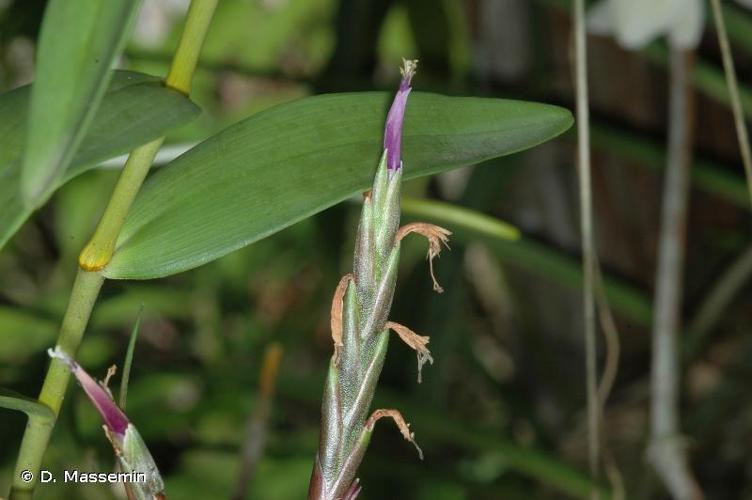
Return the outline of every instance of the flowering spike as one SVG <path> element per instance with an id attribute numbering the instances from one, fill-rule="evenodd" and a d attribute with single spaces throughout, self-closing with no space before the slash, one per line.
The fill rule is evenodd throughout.
<path id="1" fill-rule="evenodd" d="M 51 358 L 60 360 L 68 366 L 100 414 L 107 428 L 111 434 L 117 437 L 124 437 L 129 424 L 129 422 L 126 416 L 115 403 L 106 387 L 102 384 L 97 382 L 86 372 L 81 368 L 79 364 L 57 346 L 53 349 L 48 349 L 48 353 Z"/>
<path id="2" fill-rule="evenodd" d="M 356 475 L 370 440 L 376 420 L 385 416 L 393 418 L 406 439 L 414 443 L 413 435 L 397 410 L 378 410 L 369 418 L 370 408 L 387 351 L 390 330 L 394 330 L 417 353 L 419 374 L 423 364 L 432 361 L 427 347 L 428 337 L 420 336 L 401 325 L 387 321 L 394 295 L 398 272 L 400 249 L 399 240 L 409 232 L 418 232 L 429 238 L 429 258 L 437 255 L 449 232 L 431 225 L 410 225 L 399 234 L 401 177 L 401 137 L 406 104 L 417 61 L 403 61 L 402 82 L 387 117 L 384 136 L 384 150 L 376 170 L 371 190 L 365 193 L 356 240 L 353 271 L 341 279 L 335 291 L 331 308 L 331 331 L 334 349 L 324 390 L 320 442 L 310 481 L 308 500 L 353 500 L 361 490 Z"/>
<path id="3" fill-rule="evenodd" d="M 387 116 L 384 137 L 384 148 L 387 153 L 387 167 L 390 172 L 401 169 L 401 143 L 404 115 L 408 96 L 411 90 L 411 82 L 417 68 L 418 60 L 407 60 L 403 59 L 403 65 L 401 69 L 402 79 L 397 93 Z"/>

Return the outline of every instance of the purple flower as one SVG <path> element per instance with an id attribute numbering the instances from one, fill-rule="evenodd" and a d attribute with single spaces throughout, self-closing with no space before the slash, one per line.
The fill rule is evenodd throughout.
<path id="1" fill-rule="evenodd" d="M 411 81 L 417 68 L 417 60 L 403 60 L 403 66 L 401 69 L 402 79 L 397 93 L 387 116 L 384 135 L 384 148 L 387 152 L 387 167 L 389 171 L 395 171 L 401 168 L 401 140 L 404 116 L 408 96 L 411 90 Z"/>
<path id="2" fill-rule="evenodd" d="M 121 409 L 116 405 L 107 389 L 101 384 L 93 379 L 90 375 L 83 370 L 78 363 L 65 353 L 58 347 L 48 350 L 49 356 L 63 362 L 67 365 L 82 387 L 100 414 L 112 436 L 123 440 L 129 425 L 129 421 Z"/>

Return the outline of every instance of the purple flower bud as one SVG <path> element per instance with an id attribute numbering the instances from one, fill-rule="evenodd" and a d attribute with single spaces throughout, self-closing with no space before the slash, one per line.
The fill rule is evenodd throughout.
<path id="1" fill-rule="evenodd" d="M 70 369 L 100 414 L 106 426 L 113 436 L 122 440 L 125 436 L 129 423 L 126 416 L 115 403 L 107 390 L 80 367 L 80 365 L 67 354 L 58 347 L 54 349 L 48 349 L 49 356 L 65 363 Z"/>
<path id="2" fill-rule="evenodd" d="M 401 168 L 401 140 L 404 116 L 408 96 L 411 90 L 411 81 L 417 68 L 417 60 L 403 60 L 403 66 L 401 69 L 402 79 L 397 93 L 387 116 L 384 135 L 384 148 L 387 152 L 387 167 L 389 171 L 395 171 Z"/>
<path id="3" fill-rule="evenodd" d="M 105 423 L 105 433 L 113 447 L 122 472 L 134 472 L 138 474 L 137 479 L 131 482 L 125 482 L 124 486 L 129 499 L 147 499 L 151 500 L 164 499 L 164 484 L 154 460 L 140 435 L 134 426 L 130 424 L 126 416 L 113 400 L 106 386 L 106 380 L 103 384 L 96 381 L 81 368 L 79 364 L 58 347 L 54 349 L 48 349 L 49 356 L 66 364 L 74 375 L 100 414 Z"/>

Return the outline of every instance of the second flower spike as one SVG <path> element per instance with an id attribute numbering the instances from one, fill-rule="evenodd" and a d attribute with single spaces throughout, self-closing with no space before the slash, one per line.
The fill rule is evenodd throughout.
<path id="1" fill-rule="evenodd" d="M 146 445 L 138 432 L 114 401 L 106 385 L 95 380 L 72 358 L 58 347 L 47 350 L 50 357 L 62 361 L 67 365 L 82 387 L 104 421 L 104 431 L 112 445 L 118 462 L 122 472 L 129 473 L 132 480 L 123 483 L 129 500 L 162 500 L 166 498 L 164 492 L 164 484 L 158 469 Z"/>

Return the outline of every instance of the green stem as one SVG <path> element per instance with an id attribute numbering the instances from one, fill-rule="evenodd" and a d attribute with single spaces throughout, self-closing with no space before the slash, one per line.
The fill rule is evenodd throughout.
<path id="1" fill-rule="evenodd" d="M 19 453 L 14 475 L 10 499 L 30 498 L 37 481 L 43 455 L 62 404 L 66 388 L 70 378 L 70 369 L 58 359 L 53 358 L 38 400 L 53 410 L 54 415 L 50 418 L 30 416 Z M 104 279 L 100 274 L 79 270 L 74 283 L 69 303 L 63 321 L 57 343 L 62 350 L 74 356 L 78 349 L 95 302 Z M 22 479 L 24 471 L 29 471 L 34 475 L 30 482 Z"/>
<path id="2" fill-rule="evenodd" d="M 130 208 L 152 164 L 155 157 L 165 138 L 160 138 L 134 149 L 130 154 L 103 215 L 92 237 L 79 256 L 79 265 L 81 269 L 94 272 L 101 270 L 108 264 L 114 252 L 117 240 Z"/>
<path id="3" fill-rule="evenodd" d="M 114 252 L 117 240 L 130 208 L 164 140 L 160 138 L 137 148 L 130 155 L 108 205 L 93 236 L 84 248 L 79 258 L 80 267 L 89 271 L 99 271 L 108 264 Z M 189 9 L 185 27 L 169 72 L 165 82 L 167 86 L 186 94 L 190 94 L 192 77 L 195 71 L 200 50 L 207 33 L 218 0 L 193 0 Z"/>
<path id="4" fill-rule="evenodd" d="M 91 313 L 104 279 L 98 271 L 108 263 L 114 251 L 117 239 L 131 205 L 164 139 L 160 138 L 136 149 L 131 154 L 114 190 L 109 203 L 90 242 L 84 247 L 79 260 L 80 268 L 76 278 L 56 345 L 74 357 L 78 350 Z M 24 435 L 18 457 L 10 496 L 10 500 L 31 499 L 36 485 L 42 460 L 63 401 L 65 392 L 70 378 L 70 371 L 58 360 L 52 360 L 38 400 L 53 410 L 55 418 L 30 417 Z M 167 85 L 185 94 L 189 93 L 199 53 L 215 10 L 218 0 L 193 0 L 187 15 L 186 25 L 174 60 L 166 81 Z M 30 481 L 24 481 L 21 474 L 25 471 L 29 471 L 34 475 Z"/>
<path id="5" fill-rule="evenodd" d="M 191 84 L 198 61 L 200 51 L 207 34 L 210 23 L 219 0 L 193 0 L 190 6 L 184 30 L 166 80 L 166 85 L 188 95 L 191 89 Z"/>

